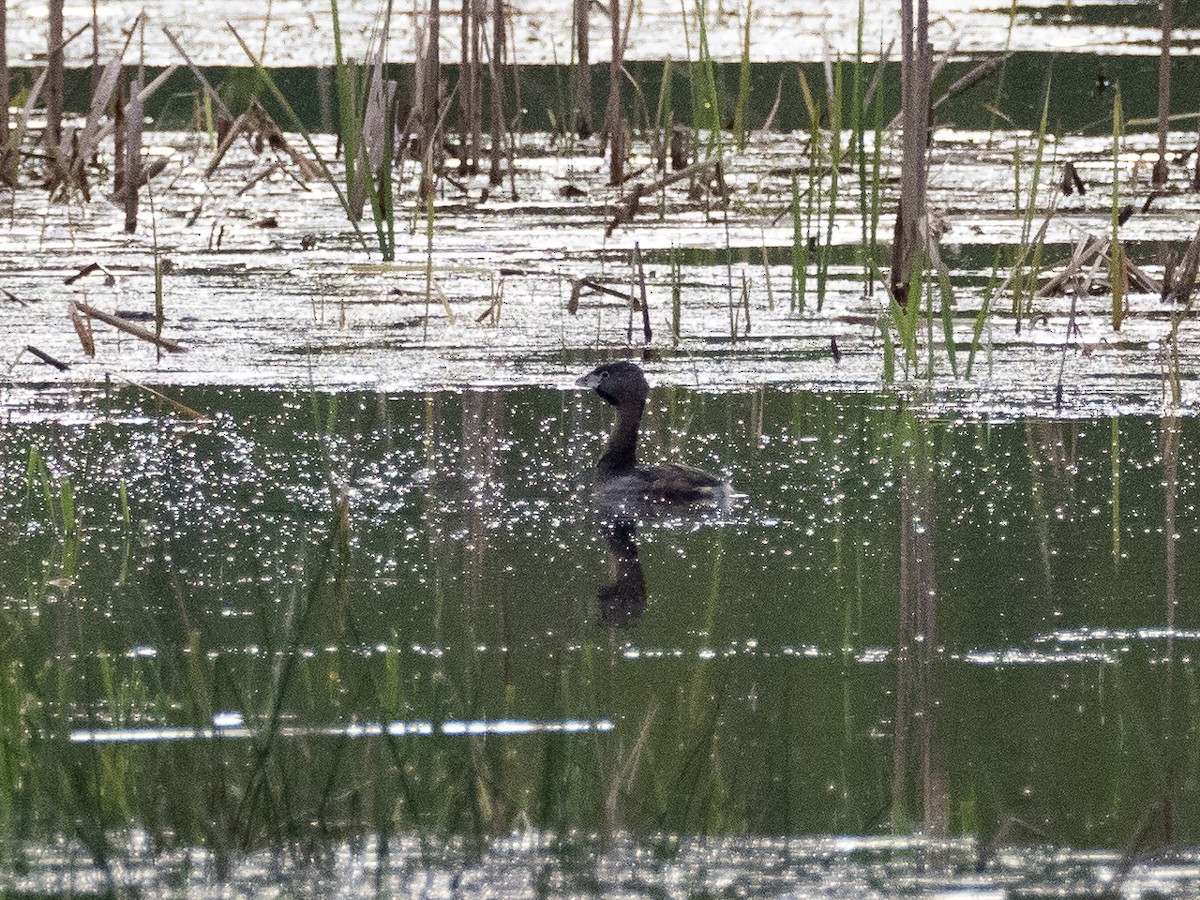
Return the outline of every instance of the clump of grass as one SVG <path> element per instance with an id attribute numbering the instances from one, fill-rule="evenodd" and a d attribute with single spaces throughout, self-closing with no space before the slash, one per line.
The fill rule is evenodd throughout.
<path id="1" fill-rule="evenodd" d="M 1049 219 L 1043 220 L 1043 227 L 1034 235 L 1032 226 L 1037 209 L 1047 137 L 1049 102 L 1051 90 L 1051 76 L 1048 72 L 1044 91 L 1043 104 L 1039 127 L 1035 140 L 1035 151 L 1029 184 L 1027 201 L 1024 205 L 1021 239 L 1016 251 L 1016 257 L 1010 282 L 1012 289 L 1012 314 L 1018 318 L 1032 313 L 1032 301 L 1036 292 L 1041 263 L 1041 255 L 1044 248 L 1045 226 Z M 1021 168 L 1018 160 L 1015 165 L 1016 191 L 1016 202 L 1020 211 L 1019 185 Z M 1054 210 L 1059 195 L 1055 194 L 1048 215 Z M 1031 260 L 1027 269 L 1024 262 L 1027 258 Z"/>

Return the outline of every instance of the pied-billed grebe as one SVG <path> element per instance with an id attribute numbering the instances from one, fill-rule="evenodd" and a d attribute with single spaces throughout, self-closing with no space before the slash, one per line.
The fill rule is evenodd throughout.
<path id="1" fill-rule="evenodd" d="M 578 386 L 591 388 L 617 411 L 615 426 L 605 451 L 597 464 L 596 496 L 605 501 L 636 500 L 670 503 L 724 503 L 731 497 L 731 488 L 725 480 L 693 467 L 677 464 L 640 468 L 636 464 L 636 449 L 640 423 L 644 412 L 649 386 L 640 368 L 631 362 L 617 362 L 600 366 L 577 381 Z"/>

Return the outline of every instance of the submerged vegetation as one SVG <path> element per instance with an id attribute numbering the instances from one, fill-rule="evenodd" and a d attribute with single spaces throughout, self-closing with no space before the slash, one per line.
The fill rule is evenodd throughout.
<path id="1" fill-rule="evenodd" d="M 1194 482 L 1200 182 L 1193 97 L 1170 87 L 1173 10 L 1165 5 L 1154 118 L 1143 84 L 1083 62 L 1009 53 L 1020 15 L 1008 10 L 1005 52 L 971 57 L 932 48 L 928 22 L 904 0 L 900 47 L 879 44 L 863 1 L 851 49 L 810 64 L 757 62 L 756 45 L 772 4 L 684 4 L 679 47 L 646 60 L 642 3 L 574 4 L 560 65 L 527 67 L 512 7 L 482 0 L 399 11 L 383 1 L 368 40 L 351 47 L 354 4 L 334 1 L 326 12 L 333 58 L 299 74 L 271 64 L 265 34 L 227 25 L 232 70 L 194 63 L 196 36 L 138 15 L 107 60 L 96 45 L 80 97 L 62 55 L 101 21 L 71 31 L 53 2 L 47 64 L 0 83 L 11 105 L 0 147 L 12 255 L 0 298 L 0 562 L 0 886 L 41 893 L 131 890 L 146 859 L 154 889 L 185 893 L 192 876 L 237 880 L 242 869 L 352 871 L 398 891 L 443 877 L 485 880 L 498 854 L 529 868 L 509 894 L 641 890 L 618 866 L 689 870 L 693 893 L 789 888 L 836 863 L 858 887 L 981 870 L 1007 885 L 1113 892 L 1137 880 L 1149 853 L 1198 844 L 1195 712 Z M 639 356 L 653 385 L 643 441 L 662 459 L 680 452 L 748 495 L 712 514 L 600 522 L 589 505 L 592 453 L 604 414 L 562 391 L 605 356 Z M 1012 844 L 1127 848 L 1097 863 L 1005 856 Z M 776 860 L 748 875 L 733 862 L 709 882 L 692 844 L 709 840 L 732 858 Z M 811 834 L 862 835 L 841 848 L 771 843 Z M 158 39 L 170 45 L 170 65 L 150 66 L 144 53 Z"/>

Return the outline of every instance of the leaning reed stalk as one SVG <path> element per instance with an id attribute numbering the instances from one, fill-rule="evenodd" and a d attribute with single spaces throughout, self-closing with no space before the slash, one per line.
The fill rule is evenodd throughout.
<path id="1" fill-rule="evenodd" d="M 236 30 L 229 26 L 230 30 L 268 89 L 285 114 L 290 125 L 301 134 L 327 182 L 334 191 L 357 237 L 365 248 L 367 244 L 365 236 L 352 212 L 349 200 L 318 150 L 309 133 L 292 107 L 278 87 L 273 78 Z M 340 59 L 340 37 L 335 44 Z M 386 253 L 386 246 L 382 244 L 382 233 L 380 233 L 381 248 Z M 343 138 L 343 149 L 345 153 L 345 142 Z"/>

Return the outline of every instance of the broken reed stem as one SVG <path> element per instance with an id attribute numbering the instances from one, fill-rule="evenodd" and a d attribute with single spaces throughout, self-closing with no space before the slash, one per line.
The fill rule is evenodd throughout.
<path id="1" fill-rule="evenodd" d="M 90 317 L 106 323 L 139 339 L 153 344 L 172 353 L 180 353 L 187 352 L 187 348 L 179 343 L 162 337 L 147 329 L 133 323 L 121 317 L 103 311 L 83 301 L 76 300 L 72 303 L 76 309 Z"/>
<path id="2" fill-rule="evenodd" d="M 620 206 L 606 229 L 606 236 L 610 236 L 618 226 L 631 222 L 640 207 L 640 202 L 643 197 L 652 196 L 670 185 L 693 177 L 703 170 L 719 165 L 719 159 L 714 156 L 699 161 L 669 175 L 650 185 L 646 185 L 639 182 L 634 184 L 627 201 Z"/>
<path id="3" fill-rule="evenodd" d="M 229 120 L 234 119 L 233 115 L 226 104 L 201 71 L 190 58 L 177 39 L 167 27 L 163 26 L 161 30 L 201 85 L 205 93 L 217 108 L 223 117 Z"/>
<path id="4" fill-rule="evenodd" d="M 59 360 L 47 353 L 31 345 L 26 345 L 25 351 L 30 353 L 42 362 L 53 367 L 59 371 L 66 371 L 70 369 L 70 365 Z"/>

